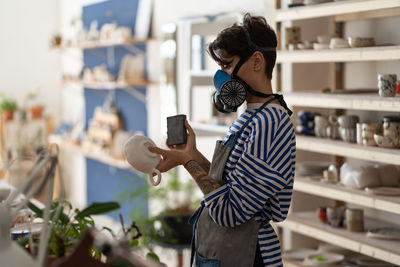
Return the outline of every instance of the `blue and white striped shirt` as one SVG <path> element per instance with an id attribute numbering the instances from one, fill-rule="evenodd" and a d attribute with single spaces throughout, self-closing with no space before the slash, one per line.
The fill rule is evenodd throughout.
<path id="1" fill-rule="evenodd" d="M 228 182 L 223 186 L 205 195 L 205 203 L 213 220 L 218 224 L 225 227 L 232 227 L 242 224 L 253 217 L 262 225 L 258 234 L 258 241 L 265 266 L 282 266 L 281 252 L 279 240 L 269 221 L 282 222 L 287 216 L 291 201 L 295 167 L 295 131 L 289 116 L 282 106 L 275 104 L 268 104 L 265 108 L 259 111 L 243 131 L 232 151 L 226 164 L 224 172 Z M 262 104 L 248 104 L 248 108 L 230 127 L 224 142 L 228 141 L 228 136 L 238 131 L 245 122 Z"/>

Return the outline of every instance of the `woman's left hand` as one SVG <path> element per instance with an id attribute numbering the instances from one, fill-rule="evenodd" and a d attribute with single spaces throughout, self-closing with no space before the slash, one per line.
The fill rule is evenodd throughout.
<path id="1" fill-rule="evenodd" d="M 191 156 L 183 151 L 179 150 L 166 150 L 156 147 L 148 147 L 149 151 L 159 154 L 162 158 L 160 162 L 157 166 L 156 169 L 157 169 L 161 172 L 165 172 L 179 165 L 183 165 L 187 162 L 192 159 Z"/>

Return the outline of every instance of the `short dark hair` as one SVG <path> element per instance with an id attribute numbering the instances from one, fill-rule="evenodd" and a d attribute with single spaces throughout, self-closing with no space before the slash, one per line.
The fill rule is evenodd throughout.
<path id="1" fill-rule="evenodd" d="M 274 31 L 267 22 L 265 18 L 261 16 L 251 16 L 248 12 L 244 16 L 242 26 L 236 23 L 220 32 L 215 40 L 209 44 L 207 50 L 211 57 L 216 61 L 223 64 L 229 64 L 223 61 L 216 53 L 217 50 L 224 50 L 230 56 L 238 56 L 241 58 L 246 56 L 250 50 L 246 37 L 245 29 L 249 34 L 250 38 L 253 43 L 260 47 L 272 47 L 276 48 L 277 44 L 277 39 Z M 266 64 L 266 74 L 269 79 L 272 79 L 272 73 L 276 60 L 276 51 L 261 51 L 264 57 Z"/>

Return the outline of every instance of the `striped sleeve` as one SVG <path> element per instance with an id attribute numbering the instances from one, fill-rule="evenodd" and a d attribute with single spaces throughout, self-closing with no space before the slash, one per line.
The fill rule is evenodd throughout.
<path id="1" fill-rule="evenodd" d="M 243 150 L 234 168 L 227 175 L 228 183 L 205 196 L 205 202 L 211 216 L 216 223 L 222 226 L 229 227 L 233 227 L 241 224 L 252 218 L 256 213 L 261 211 L 268 200 L 286 187 L 292 177 L 291 172 L 292 172 L 291 141 L 294 135 L 293 127 L 290 121 L 289 116 L 269 109 L 259 113 L 248 126 L 250 133 L 243 145 Z M 231 157 L 234 157 L 235 150 L 233 150 Z"/>

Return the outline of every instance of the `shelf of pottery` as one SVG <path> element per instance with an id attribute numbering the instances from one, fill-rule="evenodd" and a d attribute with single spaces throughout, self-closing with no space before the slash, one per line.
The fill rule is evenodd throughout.
<path id="1" fill-rule="evenodd" d="M 67 123 L 60 125 L 52 139 L 60 144 L 64 151 L 82 155 L 85 161 L 85 202 L 104 201 L 119 199 L 121 203 L 121 213 L 128 219 L 133 207 L 141 210 L 145 215 L 148 211 L 146 201 L 140 198 L 130 199 L 123 189 L 135 189 L 147 182 L 136 174 L 124 158 L 123 145 L 129 137 L 136 133 L 148 135 L 150 127 L 148 121 L 152 111 L 147 106 L 153 95 L 158 93 L 160 63 L 159 56 L 159 40 L 149 38 L 151 5 L 151 1 L 142 1 L 124 0 L 103 2 L 82 6 L 82 19 L 75 20 L 72 24 L 77 25 L 73 36 L 54 36 L 53 44 L 55 49 L 60 49 L 63 63 L 62 85 L 66 100 L 65 105 L 76 105 L 74 110 L 64 108 Z M 82 176 L 76 172 L 69 171 L 75 176 Z M 73 181 L 80 186 L 80 181 Z"/>
<path id="2" fill-rule="evenodd" d="M 278 224 L 282 230 L 282 242 L 285 250 L 289 250 L 284 257 L 288 266 L 311 266 L 330 263 L 339 266 L 352 263 L 364 266 L 359 262 L 368 261 L 375 263 L 382 261 L 388 264 L 400 264 L 400 148 L 400 86 L 397 80 L 400 74 L 400 34 L 392 31 L 400 21 L 400 1 L 351 0 L 339 1 L 306 0 L 302 1 L 276 1 L 276 21 L 278 35 L 281 39 L 277 60 L 278 66 L 274 84 L 283 92 L 286 101 L 295 111 L 293 118 L 296 125 L 297 158 L 292 209 L 286 221 Z M 334 249 L 320 249 L 318 242 L 329 243 Z"/>
<path id="3" fill-rule="evenodd" d="M 86 116 L 85 128 L 87 129 L 84 141 L 80 136 L 72 134 L 70 142 L 63 142 L 62 146 L 67 149 L 78 151 L 89 157 L 120 168 L 129 168 L 122 155 L 121 144 L 129 135 L 127 131 L 132 130 L 146 133 L 146 87 L 158 87 L 158 76 L 148 70 L 154 67 L 151 62 L 156 60 L 151 59 L 148 52 L 153 52 L 158 46 L 158 40 L 147 38 L 149 29 L 147 24 L 147 30 L 140 28 L 131 21 L 120 19 L 127 16 L 121 10 L 115 11 L 115 6 L 124 6 L 134 5 L 133 1 L 125 3 L 109 3 L 89 5 L 83 8 L 83 20 L 75 19 L 71 22 L 76 28 L 73 36 L 64 37 L 60 35 L 54 36 L 52 42 L 53 48 L 63 50 L 63 54 L 76 52 L 81 53 L 80 57 L 84 65 L 79 73 L 65 71 L 61 79 L 62 85 L 68 89 L 76 86 L 84 89 Z M 129 109 L 123 110 L 114 103 L 123 97 L 136 100 L 131 103 L 137 106 L 129 111 L 142 117 L 138 124 L 127 118 Z M 102 14 L 92 14 L 98 10 L 106 9 L 110 12 L 116 12 L 114 19 L 104 19 Z M 97 98 L 103 98 L 103 102 L 97 101 L 97 105 L 90 103 L 93 99 L 95 94 Z M 109 121 L 119 121 L 118 125 L 110 125 Z M 62 135 L 71 135 L 63 130 Z M 150 16 L 143 21 L 149 23 Z M 146 11 L 148 7 L 141 8 Z M 134 13 L 137 11 L 124 11 Z M 104 118 L 109 118 L 108 122 Z"/>

